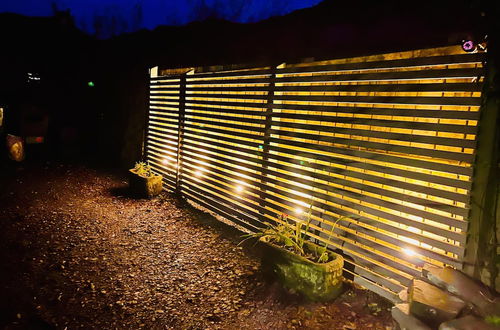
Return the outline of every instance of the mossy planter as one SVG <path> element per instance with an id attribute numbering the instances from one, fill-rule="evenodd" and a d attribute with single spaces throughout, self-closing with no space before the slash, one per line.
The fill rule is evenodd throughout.
<path id="1" fill-rule="evenodd" d="M 269 242 L 264 237 L 260 239 L 264 246 L 263 266 L 272 271 L 286 288 L 290 289 L 302 295 L 312 301 L 327 301 L 332 300 L 339 296 L 342 290 L 343 277 L 342 272 L 344 260 L 342 256 L 330 251 L 330 255 L 331 261 L 324 263 L 316 263 L 304 257 L 298 255 L 288 250 Z M 305 242 L 306 249 L 313 250 L 319 246 L 309 242 Z"/>
<path id="2" fill-rule="evenodd" d="M 129 169 L 129 186 L 131 191 L 134 196 L 142 198 L 151 198 L 160 194 L 162 190 L 162 175 L 156 175 L 148 177 L 141 176 L 136 173 L 133 169 Z"/>

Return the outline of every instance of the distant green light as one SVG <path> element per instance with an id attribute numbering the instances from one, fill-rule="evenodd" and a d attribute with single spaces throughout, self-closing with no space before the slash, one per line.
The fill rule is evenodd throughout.
<path id="1" fill-rule="evenodd" d="M 88 84 L 89 87 L 94 87 L 95 86 L 93 82 L 91 81 L 89 81 Z"/>
<path id="2" fill-rule="evenodd" d="M 301 160 L 300 163 L 300 165 L 304 165 L 304 161 Z"/>
<path id="3" fill-rule="evenodd" d="M 263 146 L 261 145 L 258 146 L 259 149 L 263 149 Z"/>

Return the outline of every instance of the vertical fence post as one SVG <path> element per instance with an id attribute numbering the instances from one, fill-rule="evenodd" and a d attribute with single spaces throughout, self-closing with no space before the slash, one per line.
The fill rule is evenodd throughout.
<path id="1" fill-rule="evenodd" d="M 147 160 L 148 139 L 149 131 L 150 104 L 150 100 L 152 79 L 158 77 L 158 66 L 156 66 L 149 69 L 149 92 L 147 104 L 147 111 L 144 117 L 145 119 L 143 135 L 143 139 L 141 156 L 143 161 Z"/>
<path id="2" fill-rule="evenodd" d="M 262 170 L 261 175 L 262 173 L 260 192 L 260 206 L 264 208 L 266 207 L 266 188 L 265 190 L 266 181 L 265 179 L 268 174 L 268 163 L 270 148 L 270 140 L 272 121 L 273 108 L 275 89 L 276 72 L 277 66 L 272 65 L 271 70 L 271 74 L 269 80 L 268 92 L 267 97 L 265 117 L 265 127 L 263 139 L 262 154 L 262 158 L 261 162 Z M 261 211 L 262 218 L 265 218 L 265 213 Z"/>
<path id="3" fill-rule="evenodd" d="M 177 148 L 176 185 L 176 192 L 180 194 L 181 176 L 182 152 L 183 139 L 184 135 L 185 109 L 186 85 L 186 73 L 181 75 L 179 85 L 179 92 L 178 115 L 178 131 Z"/>
<path id="4" fill-rule="evenodd" d="M 482 278 L 486 269 L 489 275 L 490 286 L 495 287 L 495 279 L 498 275 L 497 254 L 498 244 L 495 229 L 498 222 L 496 209 L 498 201 L 498 195 L 499 137 L 498 127 L 500 118 L 498 113 L 500 109 L 499 87 L 497 80 L 500 75 L 499 70 L 500 66 L 491 55 L 488 64 L 483 93 L 483 102 L 481 106 L 481 116 L 479 121 L 478 144 L 473 177 L 473 184 L 471 194 L 471 208 L 469 216 L 469 224 L 465 258 L 464 272 L 485 282 L 486 278 Z"/>

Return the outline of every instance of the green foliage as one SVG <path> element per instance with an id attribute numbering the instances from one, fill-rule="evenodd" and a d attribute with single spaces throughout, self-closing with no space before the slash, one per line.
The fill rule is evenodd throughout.
<path id="1" fill-rule="evenodd" d="M 328 245 L 329 244 L 325 243 L 318 249 L 317 254 L 318 255 L 319 255 L 317 262 L 319 263 L 323 263 L 328 261 L 328 253 L 327 249 Z M 338 222 L 343 219 L 347 219 L 347 217 L 339 217 L 332 226 L 329 233 L 328 239 L 329 241 L 331 237 Z"/>
<path id="2" fill-rule="evenodd" d="M 156 175 L 152 170 L 151 166 L 148 163 L 139 161 L 138 163 L 137 161 L 133 169 L 133 172 L 142 177 L 151 177 Z"/>
<path id="3" fill-rule="evenodd" d="M 275 225 L 268 222 L 263 223 L 267 226 L 259 231 L 259 232 L 243 235 L 245 238 L 240 244 L 249 239 L 254 238 L 260 238 L 262 237 L 269 242 L 292 249 L 296 253 L 300 255 L 304 255 L 303 248 L 304 236 L 301 230 L 303 223 L 298 221 L 295 225 L 289 222 L 288 216 L 285 214 L 281 214 L 278 218 L 277 224 Z"/>
<path id="4" fill-rule="evenodd" d="M 309 230 L 311 222 L 312 206 L 311 204 L 305 221 L 298 221 L 290 220 L 286 214 L 279 215 L 277 224 L 272 224 L 268 222 L 263 222 L 267 227 L 261 228 L 259 232 L 243 235 L 244 239 L 240 244 L 249 239 L 254 238 L 258 239 L 262 238 L 269 242 L 288 249 L 301 256 L 312 260 L 318 263 L 325 263 L 329 261 L 330 255 L 326 243 L 320 246 L 316 247 L 311 251 L 304 248 L 304 242 L 308 239 L 306 234 Z M 345 217 L 340 217 L 332 226 L 328 239 L 330 239 L 339 220 L 343 219 Z"/>
<path id="5" fill-rule="evenodd" d="M 485 319 L 486 322 L 495 326 L 500 326 L 500 318 L 499 316 L 491 315 L 492 316 L 487 316 Z"/>

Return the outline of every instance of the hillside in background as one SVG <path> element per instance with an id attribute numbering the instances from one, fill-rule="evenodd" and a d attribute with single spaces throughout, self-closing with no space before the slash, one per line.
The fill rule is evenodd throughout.
<path id="1" fill-rule="evenodd" d="M 306 57 L 327 58 L 374 52 L 419 48 L 459 43 L 464 37 L 484 36 L 485 29 L 479 6 L 468 0 L 421 1 L 412 5 L 398 1 L 347 1 L 327 0 L 314 7 L 295 11 L 289 15 L 271 18 L 257 23 L 241 24 L 221 20 L 211 19 L 178 27 L 162 26 L 152 31 L 143 30 L 102 41 L 96 40 L 79 31 L 68 12 L 59 12 L 53 18 L 29 18 L 11 14 L 0 14 L 0 37 L 4 51 L 0 56 L 40 65 L 73 61 L 74 57 L 82 57 L 83 62 L 96 62 L 145 63 L 149 65 L 160 63 L 176 66 L 183 65 L 218 64 L 232 62 L 278 61 L 298 59 Z"/>
<path id="2" fill-rule="evenodd" d="M 143 30 L 104 40 L 90 36 L 79 30 L 69 12 L 57 11 L 55 16 L 47 18 L 32 18 L 11 14 L 0 14 L 0 39 L 2 46 L 0 54 L 0 103 L 15 104 L 31 94 L 25 85 L 27 72 L 35 72 L 41 75 L 44 88 L 40 93 L 45 100 L 45 105 L 62 124 L 78 126 L 80 131 L 97 131 L 95 126 L 106 127 L 92 141 L 99 140 L 104 156 L 118 158 L 121 151 L 111 146 L 122 145 L 124 150 L 134 150 L 125 158 L 132 159 L 141 153 L 139 147 L 147 105 L 148 81 L 148 67 L 159 66 L 163 68 L 192 67 L 214 65 L 247 63 L 266 64 L 290 63 L 307 59 L 328 59 L 458 44 L 465 38 L 481 38 L 486 34 L 488 21 L 498 24 L 495 14 L 499 12 L 498 7 L 482 13 L 484 5 L 478 0 L 446 0 L 438 1 L 424 0 L 414 4 L 393 0 L 381 1 L 348 1 L 326 0 L 315 7 L 299 10 L 287 15 L 249 24 L 239 24 L 217 19 L 211 19 L 182 26 L 161 26 L 152 31 Z M 91 80 L 96 87 L 87 86 Z"/>

